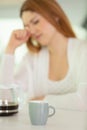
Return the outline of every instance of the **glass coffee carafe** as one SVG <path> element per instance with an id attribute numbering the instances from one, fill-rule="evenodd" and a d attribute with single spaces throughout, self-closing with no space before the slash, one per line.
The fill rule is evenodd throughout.
<path id="1" fill-rule="evenodd" d="M 14 84 L 4 85 L 0 84 L 0 116 L 5 116 L 12 115 L 16 113 L 18 113 L 19 109 L 19 107 L 21 100 L 20 102 L 21 98 L 21 91 L 20 87 L 16 84 Z"/>

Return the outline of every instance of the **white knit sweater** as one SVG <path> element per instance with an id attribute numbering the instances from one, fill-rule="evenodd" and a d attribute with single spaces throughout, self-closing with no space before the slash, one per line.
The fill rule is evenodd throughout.
<path id="1" fill-rule="evenodd" d="M 67 54 L 69 66 L 69 69 L 65 78 L 59 81 L 51 81 L 48 79 L 49 61 L 49 54 L 47 48 L 43 48 L 38 54 L 32 54 L 28 52 L 23 58 L 22 62 L 19 67 L 19 68 L 15 74 L 14 70 L 14 66 L 15 64 L 14 59 L 14 55 L 6 54 L 3 55 L 2 64 L 1 68 L 0 69 L 0 83 L 7 84 L 11 84 L 16 83 L 20 85 L 28 94 L 30 98 L 34 97 L 35 96 L 40 96 L 50 94 L 61 94 L 75 92 L 78 90 L 81 83 L 87 83 L 87 57 L 87 42 L 83 41 L 73 38 L 69 38 L 68 43 Z"/>

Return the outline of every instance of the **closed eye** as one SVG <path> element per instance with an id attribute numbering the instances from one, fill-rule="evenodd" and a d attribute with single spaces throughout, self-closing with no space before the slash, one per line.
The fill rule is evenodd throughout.
<path id="1" fill-rule="evenodd" d="M 35 24 L 39 23 L 39 20 L 37 20 L 33 21 L 30 23 Z M 29 27 L 29 24 L 24 24 L 24 27 Z"/>
<path id="2" fill-rule="evenodd" d="M 35 24 L 39 23 L 39 20 L 37 20 L 32 23 Z"/>

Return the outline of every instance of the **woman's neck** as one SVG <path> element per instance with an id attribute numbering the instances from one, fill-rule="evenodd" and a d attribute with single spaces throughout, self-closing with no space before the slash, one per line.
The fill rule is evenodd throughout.
<path id="1" fill-rule="evenodd" d="M 61 55 L 59 56 L 61 56 L 65 54 L 67 49 L 68 38 L 67 38 L 62 35 L 58 33 L 56 33 L 56 34 L 53 38 L 52 40 L 51 38 L 51 41 L 49 45 L 48 44 L 48 48 L 50 55 L 55 56 Z"/>

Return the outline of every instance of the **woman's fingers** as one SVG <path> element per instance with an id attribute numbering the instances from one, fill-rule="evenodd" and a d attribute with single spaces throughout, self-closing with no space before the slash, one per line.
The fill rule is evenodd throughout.
<path id="1" fill-rule="evenodd" d="M 15 37 L 19 40 L 24 40 L 29 38 L 30 34 L 28 30 L 16 30 L 18 31 L 14 31 Z"/>

